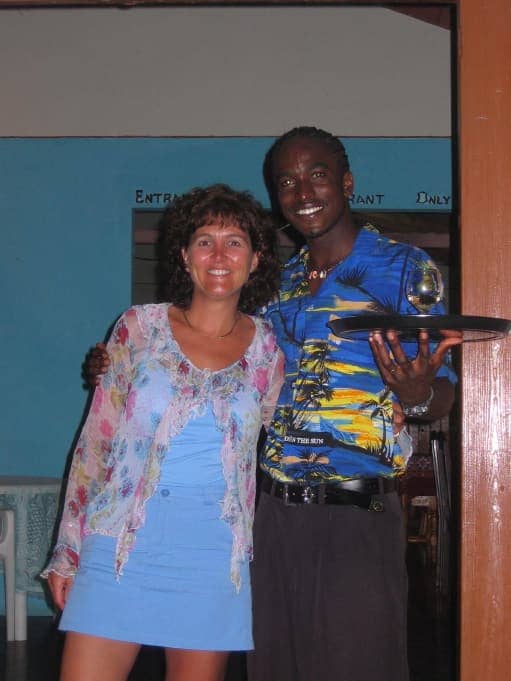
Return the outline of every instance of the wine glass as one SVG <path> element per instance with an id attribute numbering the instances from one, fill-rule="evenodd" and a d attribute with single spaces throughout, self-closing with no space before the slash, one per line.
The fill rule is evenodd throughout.
<path id="1" fill-rule="evenodd" d="M 432 263 L 422 262 L 417 262 L 414 267 L 410 270 L 406 283 L 406 296 L 408 301 L 421 313 L 427 314 L 433 306 L 442 300 L 444 291 L 443 283 L 441 274 L 437 268 Z"/>

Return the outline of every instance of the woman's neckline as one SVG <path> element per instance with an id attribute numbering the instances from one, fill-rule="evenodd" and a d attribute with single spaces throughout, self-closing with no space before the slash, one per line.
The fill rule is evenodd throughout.
<path id="1" fill-rule="evenodd" d="M 259 331 L 259 324 L 260 320 L 256 317 L 251 315 L 247 315 L 251 320 L 254 325 L 254 332 L 251 340 L 241 355 L 232 362 L 221 368 L 217 369 L 211 369 L 206 367 L 202 368 L 197 366 L 186 354 L 181 347 L 174 334 L 169 314 L 170 307 L 176 307 L 171 303 L 167 303 L 165 315 L 166 317 L 166 326 L 169 337 L 171 341 L 177 348 L 180 354 L 187 363 L 195 370 L 202 373 L 215 374 L 221 373 L 233 368 L 239 364 L 242 360 L 246 358 L 251 351 Z"/>

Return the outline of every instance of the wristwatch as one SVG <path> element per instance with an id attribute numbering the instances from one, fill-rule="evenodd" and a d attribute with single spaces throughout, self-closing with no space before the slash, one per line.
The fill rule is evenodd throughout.
<path id="1" fill-rule="evenodd" d="M 434 395 L 434 391 L 432 387 L 430 387 L 430 394 L 426 400 L 418 404 L 412 406 L 402 405 L 403 409 L 404 416 L 422 416 L 426 415 L 429 411 L 430 405 L 433 399 Z"/>

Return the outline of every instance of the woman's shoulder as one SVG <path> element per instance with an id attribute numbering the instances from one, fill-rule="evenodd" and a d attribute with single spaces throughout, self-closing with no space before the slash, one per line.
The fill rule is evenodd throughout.
<path id="1" fill-rule="evenodd" d="M 160 329 L 165 327 L 168 322 L 167 312 L 169 303 L 147 304 L 134 305 L 125 310 L 119 317 L 115 326 L 115 331 L 123 333 L 123 329 L 132 336 L 140 335 L 147 338 L 151 332 L 156 328 Z"/>
<path id="2" fill-rule="evenodd" d="M 258 332 L 264 334 L 269 333 L 273 333 L 273 327 L 271 322 L 267 319 L 259 314 L 251 314 L 247 315 L 253 322 Z"/>
<path id="3" fill-rule="evenodd" d="M 277 350 L 277 341 L 271 321 L 258 315 L 249 315 L 256 327 L 256 334 L 261 342 L 264 349 L 270 352 Z"/>
<path id="4" fill-rule="evenodd" d="M 163 323 L 167 323 L 169 303 L 149 303 L 145 304 L 133 305 L 127 310 L 127 314 L 134 316 L 142 327 L 160 325 Z"/>

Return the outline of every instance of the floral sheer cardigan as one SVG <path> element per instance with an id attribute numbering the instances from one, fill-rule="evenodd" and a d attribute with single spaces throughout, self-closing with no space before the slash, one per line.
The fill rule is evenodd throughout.
<path id="1" fill-rule="evenodd" d="M 51 570 L 65 577 L 74 576 L 77 571 L 82 540 L 85 535 L 96 533 L 117 537 L 115 569 L 118 580 L 137 536 L 135 531 L 145 523 L 145 503 L 154 493 L 159 477 L 161 464 L 174 436 L 178 434 L 193 416 L 203 413 L 207 404 L 211 404 L 217 425 L 223 434 L 221 457 L 226 485 L 220 517 L 230 525 L 233 536 L 231 559 L 231 579 L 237 590 L 240 586 L 240 563 L 252 558 L 252 527 L 255 497 L 256 448 L 261 426 L 269 424 L 283 379 L 283 356 L 277 345 L 270 323 L 258 317 L 252 317 L 256 328 L 252 343 L 238 362 L 219 372 L 197 369 L 186 358 L 173 338 L 168 322 L 168 304 L 133 306 L 118 319 L 107 346 L 111 364 L 94 393 L 89 413 L 74 452 L 57 542 L 51 560 L 41 575 L 46 579 Z M 137 410 L 138 393 L 148 375 L 143 369 L 155 365 L 170 381 L 170 400 L 160 412 L 147 415 L 142 428 L 133 415 Z M 251 409 L 240 411 L 239 403 L 248 403 Z M 236 399 L 241 390 L 246 400 Z"/>

